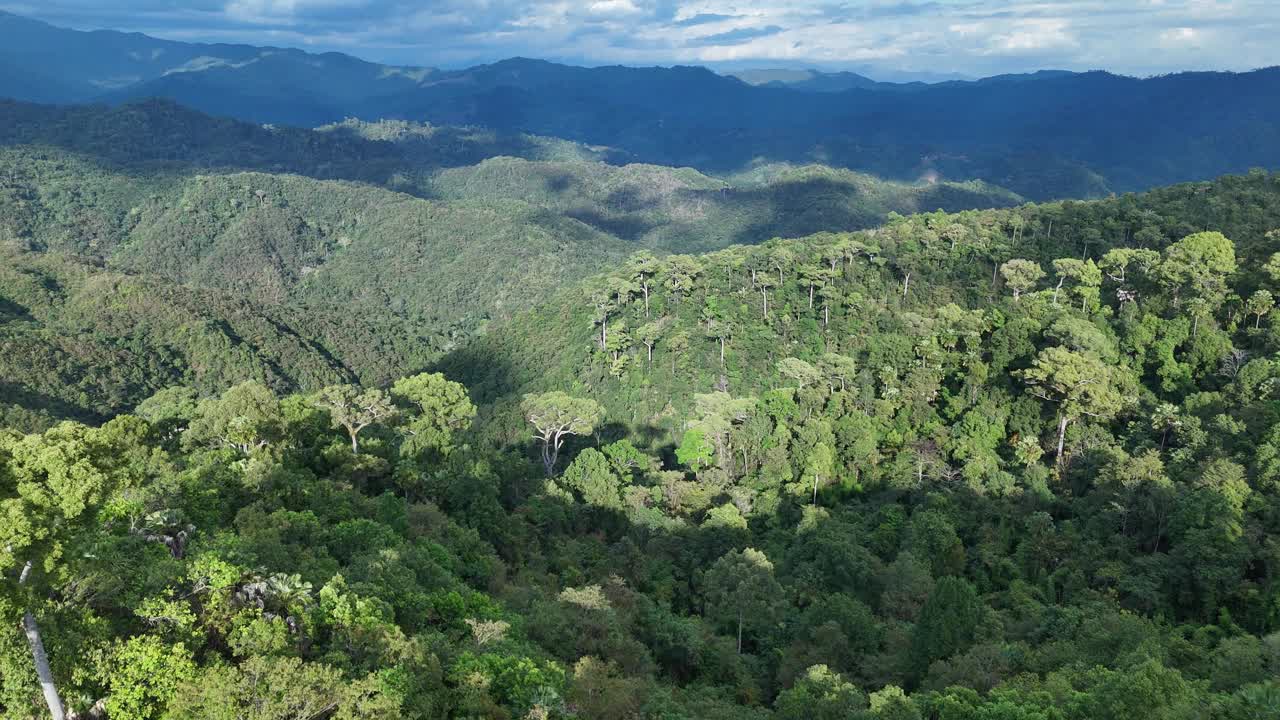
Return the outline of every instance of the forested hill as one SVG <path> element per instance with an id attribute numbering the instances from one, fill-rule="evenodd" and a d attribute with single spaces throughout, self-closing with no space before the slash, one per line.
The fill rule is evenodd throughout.
<path id="1" fill-rule="evenodd" d="M 1260 173 L 1100 201 L 892 218 L 885 227 L 658 258 L 642 254 L 501 323 L 429 372 L 360 387 L 322 359 L 307 365 L 321 389 L 283 394 L 265 378 L 237 384 L 168 387 L 99 426 L 64 422 L 35 434 L 0 431 L 0 704 L 0 716 L 34 719 L 61 702 L 79 717 L 137 718 L 601 720 L 1257 720 L 1280 711 L 1280 368 L 1273 296 L 1280 288 L 1280 176 Z M 70 292 L 70 316 L 184 297 L 113 275 L 116 291 L 87 293 L 101 269 L 65 270 L 56 256 L 29 252 L 0 288 L 20 287 L 28 301 L 0 303 L 2 327 L 40 333 L 30 299 Z M 39 635 L 50 660 L 43 694 L 27 638 Z M 230 336 L 275 325 L 247 311 Z M 164 326 L 127 314 L 121 324 Z"/>
<path id="2" fill-rule="evenodd" d="M 0 299 L 23 319 L 2 324 L 11 352 L 0 359 L 0 405 L 88 420 L 127 410 L 164 383 L 183 382 L 208 390 L 233 379 L 257 378 L 282 391 L 318 387 L 313 349 L 326 369 L 378 385 L 423 366 L 485 331 L 486 326 L 646 247 L 656 252 L 692 252 L 822 230 L 877 226 L 891 212 L 1013 205 L 1019 197 L 980 183 L 899 184 L 822 166 L 767 166 L 735 178 L 713 178 L 687 168 L 607 164 L 608 151 L 548 139 L 418 124 L 349 122 L 315 131 L 266 128 L 212 118 L 160 100 L 116 108 L 64 108 L 0 102 L 0 240 L 13 284 L 0 285 Z M 170 301 L 133 304 L 132 323 L 121 323 L 104 299 L 119 283 Z M 171 306 L 203 308 L 187 320 Z M 68 384 L 66 366 L 87 368 Z M 224 364 L 227 347 L 246 360 Z M 257 329 L 245 329 L 246 311 Z"/>
<path id="3" fill-rule="evenodd" d="M 986 343 L 1011 343 L 1010 330 L 1024 341 L 1049 342 L 1048 327 L 1072 306 L 1085 309 L 1069 322 L 1094 327 L 1108 347 L 1123 351 L 1149 386 L 1188 392 L 1192 369 L 1176 361 L 1192 339 L 1176 335 L 1177 315 L 1194 325 L 1197 342 L 1221 341 L 1217 331 L 1203 331 L 1199 318 L 1210 310 L 1198 302 L 1166 297 L 1174 280 L 1159 275 L 1151 259 L 1179 239 L 1205 231 L 1222 232 L 1233 241 L 1239 269 L 1213 306 L 1217 324 L 1244 327 L 1247 301 L 1255 289 L 1268 287 L 1260 269 L 1280 246 L 1280 175 L 1256 173 L 1097 201 L 1026 205 L 1015 209 L 895 217 L 886 226 L 857 233 L 829 233 L 727 249 L 699 256 L 634 257 L 624 266 L 561 293 L 548 303 L 492 328 L 485 338 L 446 358 L 442 365 L 486 400 L 510 408 L 526 392 L 568 387 L 595 397 L 632 431 L 677 441 L 695 396 L 718 388 L 751 397 L 779 385 L 778 362 L 793 355 L 813 365 L 829 352 L 857 358 L 859 388 L 898 388 L 939 344 L 956 343 L 957 322 Z M 979 385 L 999 385 L 1018 395 L 1008 373 L 1030 360 L 1006 356 L 995 366 L 970 361 L 1011 352 L 1011 348 L 976 347 L 949 355 L 958 367 L 939 366 L 917 378 L 924 393 L 938 392 L 946 372 L 980 372 Z M 1014 302 L 1004 264 L 1022 259 L 1032 263 L 1026 301 Z M 1141 254 L 1140 270 L 1111 267 L 1102 261 L 1113 248 Z M 1199 372 L 1213 379 L 1223 349 L 1214 345 Z M 498 411 L 508 421 L 506 438 L 517 437 L 519 419 Z M 1137 332 L 1152 348 L 1126 345 L 1128 332 Z M 1215 259 L 1193 254 L 1186 264 L 1211 266 Z M 1132 294 L 1133 302 L 1118 303 L 1121 290 Z M 1159 342 L 1147 333 L 1175 333 Z M 1051 311 L 1041 307 L 1044 297 L 1054 298 Z M 1266 344 L 1248 352 L 1271 353 Z"/>

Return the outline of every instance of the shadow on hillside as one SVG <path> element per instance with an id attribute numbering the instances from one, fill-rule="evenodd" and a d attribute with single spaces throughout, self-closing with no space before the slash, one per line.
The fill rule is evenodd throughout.
<path id="1" fill-rule="evenodd" d="M 597 209 L 589 208 L 576 208 L 566 211 L 565 215 L 600 231 L 630 242 L 638 242 L 650 231 L 661 225 L 636 216 L 610 216 Z"/>
<path id="2" fill-rule="evenodd" d="M 59 419 L 68 419 L 94 425 L 105 422 L 107 418 L 60 399 L 37 393 L 14 383 L 0 380 L 0 406 L 9 404 L 35 411 L 45 411 Z"/>
<path id="3" fill-rule="evenodd" d="M 430 196 L 424 176 L 435 169 L 472 165 L 497 154 L 543 160 L 553 151 L 547 143 L 531 136 L 447 127 L 386 139 L 369 139 L 354 127 L 336 126 L 320 130 L 257 125 L 232 119 L 209 116 L 164 99 L 150 99 L 113 107 L 104 105 L 54 106 L 0 100 L 0 147 L 27 146 L 55 147 L 82 156 L 109 171 L 131 174 L 177 173 L 188 174 L 215 171 L 253 171 L 296 174 L 320 180 L 343 180 L 369 183 L 426 198 Z M 603 151 L 600 159 L 607 161 L 611 154 Z"/>
<path id="4" fill-rule="evenodd" d="M 722 201 L 734 209 L 749 213 L 757 219 L 735 232 L 731 240 L 735 244 L 755 244 L 774 237 L 800 237 L 823 231 L 839 232 L 866 229 L 882 222 L 885 213 L 873 205 L 855 185 L 826 178 L 815 178 L 769 185 L 756 188 L 734 189 L 722 194 Z M 750 212 L 764 208 L 764 212 Z"/>

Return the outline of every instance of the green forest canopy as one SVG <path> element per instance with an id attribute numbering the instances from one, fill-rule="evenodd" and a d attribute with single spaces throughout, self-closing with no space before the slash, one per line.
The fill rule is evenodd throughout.
<path id="1" fill-rule="evenodd" d="M 830 718 L 1258 718 L 1280 709 L 1280 557 L 1276 549 L 1280 435 L 1280 338 L 1271 322 L 1280 269 L 1280 177 L 1261 173 L 1096 202 L 893 218 L 876 231 L 822 234 L 696 255 L 639 255 L 492 326 L 435 364 L 444 374 L 385 370 L 387 381 L 365 382 L 298 349 L 278 367 L 314 367 L 306 378 L 237 377 L 259 356 L 249 353 L 204 385 L 187 381 L 185 357 L 214 361 L 229 354 L 168 339 L 174 374 L 124 376 L 108 422 L 55 424 L 59 406 L 27 407 L 35 434 L 5 433 L 0 441 L 0 608 L 0 709 L 16 718 L 47 712 L 22 624 L 39 627 L 61 699 L 72 711 L 117 717 Z M 170 330 L 137 307 L 139 332 L 71 333 L 71 319 L 102 323 L 87 298 L 147 297 L 155 288 L 47 302 L 105 277 L 120 283 L 159 283 L 27 251 L 7 270 L 3 325 L 19 348 L 81 336 L 148 356 Z M 289 347 L 282 317 L 279 337 L 231 347 Z M 81 402 L 107 408 L 90 383 Z"/>

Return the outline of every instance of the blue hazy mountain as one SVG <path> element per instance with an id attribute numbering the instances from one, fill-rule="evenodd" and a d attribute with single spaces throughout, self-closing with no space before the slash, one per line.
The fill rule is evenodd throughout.
<path id="1" fill-rule="evenodd" d="M 963 81 L 884 83 L 853 72 L 747 71 L 731 77 L 700 67 L 579 67 L 520 57 L 456 71 L 382 65 L 346 55 L 240 45 L 209 45 L 164 41 L 134 33 L 70 31 L 7 13 L 0 16 L 0 94 L 32 102 L 123 102 L 152 97 L 168 98 L 200 111 L 259 123 L 313 127 L 353 117 L 368 120 L 403 119 L 541 135 L 614 148 L 640 161 L 720 172 L 736 171 L 760 161 L 815 162 L 898 178 L 982 179 L 1034 199 L 1093 196 L 1244 171 L 1254 166 L 1280 167 L 1280 69 L 1242 73 L 1185 73 L 1149 78 L 1053 71 Z"/>

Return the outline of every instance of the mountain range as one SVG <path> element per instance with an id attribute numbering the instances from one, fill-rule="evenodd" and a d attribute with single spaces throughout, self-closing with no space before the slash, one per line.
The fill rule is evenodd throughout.
<path id="1" fill-rule="evenodd" d="M 1100 72 L 1050 72 L 928 84 L 878 83 L 853 73 L 747 74 L 726 77 L 701 67 L 577 67 L 521 58 L 457 70 L 385 66 L 334 53 L 316 55 L 288 49 L 169 42 L 133 33 L 68 31 L 10 14 L 0 15 L 0 94 L 27 101 L 60 103 L 103 102 L 114 104 L 160 96 L 208 113 L 259 123 L 311 127 L 353 119 L 401 119 L 556 137 L 619 151 L 634 161 L 695 168 L 710 173 L 734 172 L 761 160 L 827 164 L 895 178 L 981 179 L 1032 199 L 1094 197 L 1280 164 L 1280 134 L 1271 120 L 1280 112 L 1280 69 L 1241 73 L 1189 73 L 1141 79 Z"/>

